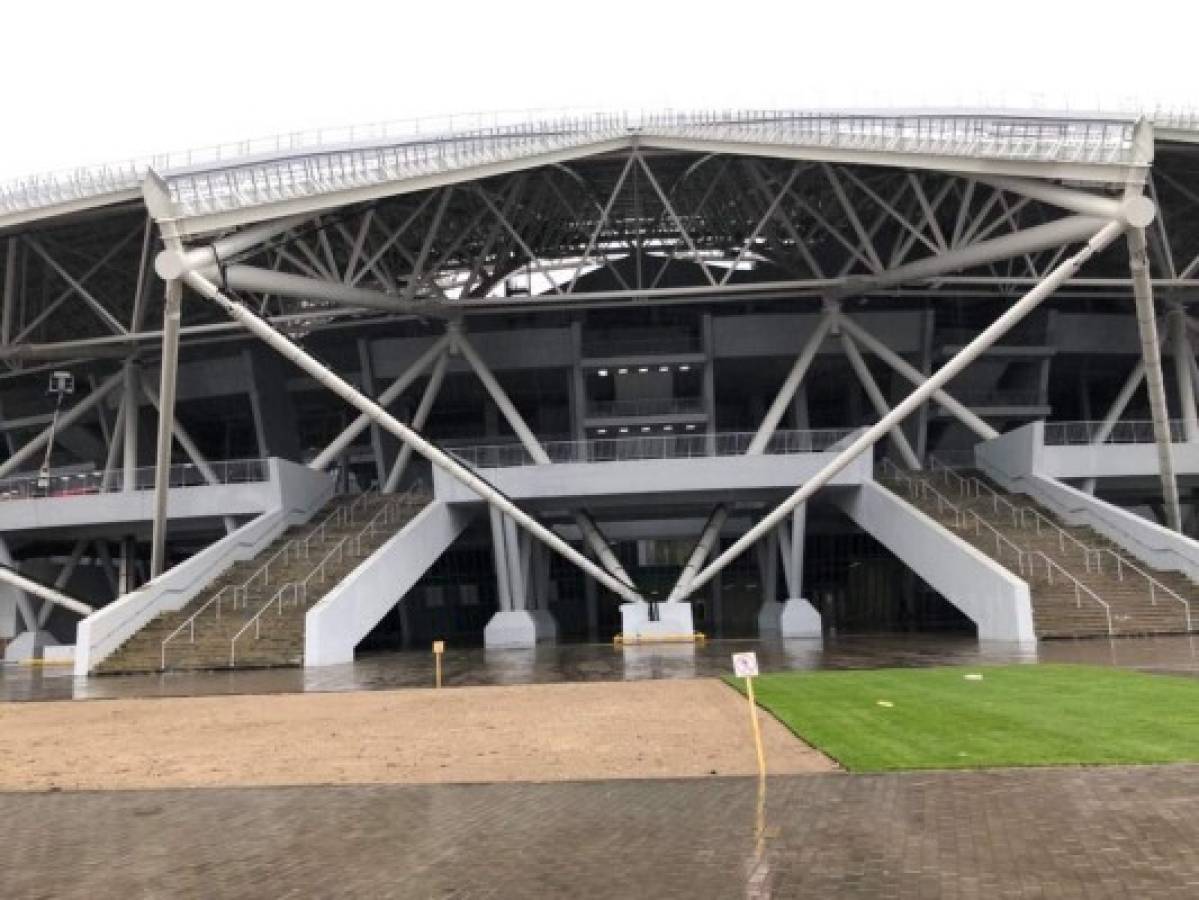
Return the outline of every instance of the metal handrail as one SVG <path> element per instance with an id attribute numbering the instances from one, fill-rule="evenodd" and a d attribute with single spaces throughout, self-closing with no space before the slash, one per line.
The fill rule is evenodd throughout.
<path id="1" fill-rule="evenodd" d="M 996 543 L 995 559 L 1002 563 L 1002 546 L 1006 545 L 1016 554 L 1017 573 L 1023 576 L 1025 572 L 1025 558 L 1027 554 L 1033 551 L 1020 547 L 1003 534 L 974 510 L 966 510 L 965 517 L 973 517 L 976 536 L 981 537 L 981 528 L 985 527 L 995 539 Z"/>
<path id="2" fill-rule="evenodd" d="M 947 507 L 954 515 L 954 528 L 964 528 L 964 517 L 960 508 L 929 484 L 926 480 L 913 478 L 902 470 L 889 459 L 885 458 L 879 464 L 885 474 L 889 466 L 894 473 L 893 478 L 898 481 L 905 482 L 908 488 L 910 496 L 914 498 L 918 495 L 924 499 L 928 499 L 931 494 L 937 505 L 937 510 L 940 515 Z"/>
<path id="3" fill-rule="evenodd" d="M 1103 600 L 1091 589 L 1042 551 L 1028 551 L 1030 566 L 1029 572 L 1030 576 L 1035 575 L 1034 559 L 1039 556 L 1045 563 L 1048 583 L 1053 584 L 1053 570 L 1055 569 L 1075 586 L 1076 607 L 1082 607 L 1081 597 L 1084 592 L 1105 610 L 1109 636 L 1114 635 L 1110 604 Z"/>
<path id="4" fill-rule="evenodd" d="M 157 473 L 155 467 L 140 467 L 133 470 L 132 483 L 126 488 L 123 470 L 115 468 L 110 470 L 64 471 L 51 472 L 48 478 L 36 473 L 24 473 L 0 480 L 0 501 L 9 500 L 54 498 L 58 499 L 105 494 L 153 490 Z M 167 468 L 166 481 L 169 488 L 176 489 L 262 482 L 270 479 L 268 460 L 260 458 L 219 460 L 206 463 L 206 468 L 194 463 L 175 464 Z"/>
<path id="5" fill-rule="evenodd" d="M 1097 420 L 1044 422 L 1042 439 L 1045 446 L 1077 446 L 1119 444 L 1149 444 L 1155 442 L 1154 423 L 1150 420 L 1119 420 L 1112 422 Z M 1168 420 L 1171 443 L 1181 443 L 1187 440 L 1184 422 L 1178 419 Z"/>
<path id="6" fill-rule="evenodd" d="M 174 201 L 187 213 L 250 205 L 267 195 L 305 195 L 334 180 L 361 182 L 404 174 L 436 171 L 640 132 L 678 137 L 708 137 L 720 140 L 753 139 L 764 143 L 1042 160 L 1118 164 L 1134 162 L 1134 115 L 1056 116 L 1035 113 L 926 110 L 867 111 L 762 109 L 628 112 L 568 109 L 466 115 L 284 134 L 254 140 L 23 177 L 0 185 L 0 211 L 16 212 L 123 190 L 135 190 L 149 168 L 168 176 Z"/>
<path id="7" fill-rule="evenodd" d="M 541 446 L 553 463 L 619 462 L 655 459 L 698 458 L 744 455 L 754 441 L 757 432 L 724 432 L 708 433 L 693 423 L 689 425 L 670 425 L 671 432 L 632 434 L 636 426 L 623 426 L 631 432 L 623 435 L 616 427 L 617 436 L 596 437 L 581 441 L 544 441 Z M 838 443 L 858 433 L 858 429 L 776 430 L 763 449 L 763 454 L 776 455 L 830 452 Z M 448 451 L 458 460 L 473 468 L 503 468 L 540 465 L 520 442 L 503 444 L 452 447 Z"/>
<path id="8" fill-rule="evenodd" d="M 1124 580 L 1123 570 L 1126 568 L 1146 579 L 1149 585 L 1151 605 L 1156 605 L 1156 595 L 1158 591 L 1164 592 L 1167 596 L 1181 603 L 1184 609 L 1188 633 L 1192 630 L 1192 621 L 1189 601 L 1184 598 L 1172 589 L 1137 566 L 1108 548 L 1092 548 L 1091 552 L 1096 555 L 1097 565 L 1097 571 L 1102 572 L 1102 562 L 1103 554 L 1107 554 L 1116 560 L 1117 576 L 1120 581 Z"/>
<path id="9" fill-rule="evenodd" d="M 1089 573 L 1089 554 L 1092 548 L 1067 531 L 1051 519 L 1033 507 L 1015 504 L 1007 498 L 1002 496 L 989 485 L 976 476 L 964 476 L 930 456 L 930 470 L 941 471 L 959 478 L 959 492 L 967 496 L 981 497 L 985 492 L 991 500 L 993 512 L 998 513 L 1001 505 L 1011 513 L 1013 526 L 1027 528 L 1027 517 L 1032 516 L 1036 533 L 1040 537 L 1042 523 L 1057 534 L 1060 552 L 1066 553 L 1066 542 L 1072 543 L 1080 549 Z"/>
<path id="10" fill-rule="evenodd" d="M 940 460 L 936 457 L 930 454 L 928 457 L 928 471 L 935 476 L 938 472 L 942 474 L 946 484 L 949 484 L 949 480 L 951 476 L 955 479 L 959 489 L 960 494 L 967 495 L 965 488 L 967 479 L 951 467 Z"/>
<path id="11" fill-rule="evenodd" d="M 355 555 L 361 555 L 362 538 L 368 529 L 372 529 L 379 517 L 400 506 L 409 504 L 424 484 L 418 480 L 402 494 L 388 501 L 363 529 L 355 534 L 344 537 L 333 546 L 301 581 L 294 581 L 283 584 L 269 600 L 248 619 L 241 629 L 231 638 L 229 663 L 230 669 L 235 665 L 237 641 L 254 625 L 255 640 L 261 639 L 261 617 L 272 608 L 277 608 L 278 615 L 282 617 L 285 594 L 291 593 L 289 605 L 307 605 L 309 583 L 319 574 L 323 583 L 327 574 L 326 567 L 336 553 L 339 562 L 345 559 L 347 548 L 352 545 L 357 549 Z"/>
<path id="12" fill-rule="evenodd" d="M 195 644 L 195 623 L 198 617 L 214 603 L 216 603 L 216 618 L 220 620 L 221 597 L 234 586 L 228 584 L 211 597 L 198 609 L 165 638 L 161 641 L 160 654 L 160 668 L 166 670 L 166 646 L 170 642 L 186 628 L 190 629 L 189 643 Z"/>
<path id="13" fill-rule="evenodd" d="M 248 601 L 248 588 L 262 574 L 264 587 L 270 583 L 270 567 L 282 556 L 285 563 L 292 550 L 296 551 L 296 559 L 309 559 L 312 540 L 320 533 L 322 543 L 327 535 L 327 528 L 336 519 L 340 524 L 346 516 L 347 505 L 340 504 L 316 526 L 304 536 L 290 539 L 257 570 L 235 590 L 234 605 L 236 609 L 239 597 L 243 607 Z M 303 549 L 302 556 L 299 549 Z"/>

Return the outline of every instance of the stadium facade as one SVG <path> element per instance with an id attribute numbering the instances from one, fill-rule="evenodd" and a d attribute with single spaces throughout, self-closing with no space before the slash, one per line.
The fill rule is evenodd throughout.
<path id="1" fill-rule="evenodd" d="M 774 634 L 815 639 L 827 631 L 961 629 L 995 640 L 1190 631 L 1199 589 L 1199 378 L 1189 306 L 1199 285 L 1199 122 L 1178 116 L 886 110 L 862 112 L 735 111 L 446 120 L 297 135 L 21 180 L 0 188 L 0 533 L 0 630 L 9 658 L 73 659 L 77 672 L 347 662 L 357 652 L 442 638 L 510 648 L 550 640 Z"/>

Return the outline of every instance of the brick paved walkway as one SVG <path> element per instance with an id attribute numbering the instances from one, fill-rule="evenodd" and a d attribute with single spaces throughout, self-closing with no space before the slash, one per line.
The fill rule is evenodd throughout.
<path id="1" fill-rule="evenodd" d="M 0 794 L 0 894 L 7 898 L 218 897 L 800 897 L 1087 897 L 1196 897 L 1199 887 L 1199 766 L 1174 767 L 802 776 L 771 778 L 762 816 L 754 778 L 540 784 L 264 788 L 145 792 Z"/>

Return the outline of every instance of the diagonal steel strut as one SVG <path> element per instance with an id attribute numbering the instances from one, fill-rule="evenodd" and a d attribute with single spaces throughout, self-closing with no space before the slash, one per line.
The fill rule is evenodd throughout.
<path id="1" fill-rule="evenodd" d="M 683 596 L 689 595 L 708 582 L 758 540 L 770 532 L 796 508 L 805 502 L 862 453 L 868 449 L 954 377 L 1078 271 L 1084 263 L 1107 246 L 1124 232 L 1127 223 L 1114 219 L 1102 227 L 1081 249 L 1064 261 L 1040 283 L 1004 312 L 1001 316 L 899 404 L 851 443 L 823 468 L 692 579 L 685 589 Z"/>
<path id="2" fill-rule="evenodd" d="M 387 411 L 316 360 L 288 338 L 276 331 L 252 311 L 223 294 L 213 283 L 199 273 L 190 271 L 184 277 L 189 286 L 203 297 L 215 303 L 253 334 L 339 396 L 475 493 L 491 506 L 501 510 L 535 537 L 629 602 L 642 602 L 643 598 L 631 584 L 621 581 L 587 558 L 522 510 L 495 488 L 391 415 Z"/>

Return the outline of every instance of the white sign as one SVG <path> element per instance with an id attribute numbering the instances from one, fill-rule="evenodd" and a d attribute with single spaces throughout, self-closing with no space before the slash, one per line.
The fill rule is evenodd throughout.
<path id="1" fill-rule="evenodd" d="M 737 677 L 748 678 L 759 676 L 758 661 L 754 652 L 732 654 L 734 672 Z"/>

